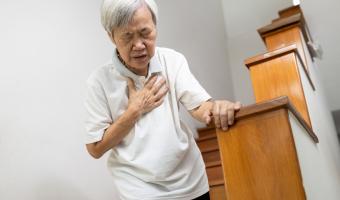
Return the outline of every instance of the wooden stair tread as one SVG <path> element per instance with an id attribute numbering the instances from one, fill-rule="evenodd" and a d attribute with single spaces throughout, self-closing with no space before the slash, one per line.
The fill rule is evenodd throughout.
<path id="1" fill-rule="evenodd" d="M 209 181 L 209 186 L 212 187 L 213 186 L 224 185 L 224 181 L 222 176 L 222 179 L 213 181 Z"/>
<path id="2" fill-rule="evenodd" d="M 209 137 L 211 135 L 216 135 L 216 128 L 212 127 L 205 127 L 207 128 L 203 128 L 197 129 L 197 131 L 199 136 L 198 139 L 206 137 Z"/>
<path id="3" fill-rule="evenodd" d="M 213 147 L 206 148 L 202 150 L 203 149 L 199 149 L 201 150 L 201 153 L 206 153 L 214 151 L 219 150 L 218 146 L 216 147 L 213 146 Z"/>
<path id="4" fill-rule="evenodd" d="M 208 168 L 213 167 L 221 165 L 221 161 L 220 160 L 218 161 L 213 161 L 205 163 L 207 169 Z"/>
<path id="5" fill-rule="evenodd" d="M 196 142 L 200 142 L 214 138 L 217 138 L 217 135 L 215 134 L 209 134 L 211 135 L 206 135 L 198 138 L 197 140 L 196 138 Z"/>

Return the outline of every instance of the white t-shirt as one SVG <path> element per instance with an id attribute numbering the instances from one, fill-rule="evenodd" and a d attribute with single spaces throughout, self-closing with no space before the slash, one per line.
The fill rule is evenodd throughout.
<path id="1" fill-rule="evenodd" d="M 186 200 L 193 199 L 209 191 L 209 187 L 204 164 L 201 154 L 195 142 L 192 134 L 180 120 L 179 115 L 179 103 L 183 104 L 186 109 L 191 110 L 197 107 L 203 102 L 211 98 L 190 72 L 186 59 L 183 55 L 173 50 L 157 47 L 154 55 L 150 61 L 148 77 L 139 76 L 131 72 L 120 62 L 116 54 L 111 63 L 97 69 L 91 74 L 87 82 L 88 88 L 88 93 L 85 104 L 88 115 L 86 123 L 87 136 L 86 143 L 93 143 L 101 140 L 106 129 L 126 110 L 128 103 L 126 76 L 134 80 L 137 89 L 142 88 L 145 81 L 154 73 L 163 74 L 170 89 L 161 105 L 140 118 L 125 138 L 116 146 L 112 150 L 108 160 L 108 167 L 113 176 L 113 180 L 123 200 L 129 199 L 134 200 Z"/>

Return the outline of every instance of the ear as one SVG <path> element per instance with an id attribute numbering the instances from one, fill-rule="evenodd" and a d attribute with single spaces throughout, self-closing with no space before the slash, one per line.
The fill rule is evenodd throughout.
<path id="1" fill-rule="evenodd" d="M 113 44 L 116 45 L 114 38 L 114 36 L 112 32 L 107 32 L 108 35 Z"/>

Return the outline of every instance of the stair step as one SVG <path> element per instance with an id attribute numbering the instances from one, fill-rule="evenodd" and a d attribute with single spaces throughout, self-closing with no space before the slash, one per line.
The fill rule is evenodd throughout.
<path id="1" fill-rule="evenodd" d="M 219 166 L 221 165 L 221 161 L 220 160 L 218 161 L 214 161 L 205 163 L 206 168 L 209 168 Z"/>
<path id="2" fill-rule="evenodd" d="M 213 138 L 217 138 L 217 135 L 215 134 L 210 134 L 208 135 L 207 135 L 200 137 L 197 139 L 196 138 L 196 142 L 201 142 L 205 140 L 208 140 Z"/>
<path id="3" fill-rule="evenodd" d="M 222 167 L 221 165 L 217 165 L 217 166 L 206 168 L 207 175 L 208 177 L 209 185 L 211 186 L 213 185 L 224 184 L 224 180 Z"/>
<path id="4" fill-rule="evenodd" d="M 214 127 L 204 127 L 206 128 L 201 128 L 197 129 L 198 135 L 199 135 L 199 139 L 201 138 L 208 137 L 208 135 L 216 135 L 216 128 Z"/>
<path id="5" fill-rule="evenodd" d="M 197 142 L 197 144 L 199 148 L 202 151 L 200 152 L 205 152 L 207 150 L 216 149 L 220 148 L 218 147 L 218 143 L 217 138 L 211 138 L 213 139 L 206 140 L 199 142 Z"/>
<path id="6" fill-rule="evenodd" d="M 217 161 L 220 161 L 221 160 L 220 155 L 219 149 L 216 149 L 216 150 L 202 153 L 202 156 L 205 163 Z"/>
<path id="7" fill-rule="evenodd" d="M 209 147 L 204 149 L 200 149 L 202 154 L 205 153 L 209 153 L 215 151 L 219 151 L 218 145 L 217 147 L 213 146 L 214 147 Z"/>
<path id="8" fill-rule="evenodd" d="M 222 179 L 223 180 L 209 181 L 209 185 L 210 187 L 215 186 L 224 185 L 224 180 Z"/>

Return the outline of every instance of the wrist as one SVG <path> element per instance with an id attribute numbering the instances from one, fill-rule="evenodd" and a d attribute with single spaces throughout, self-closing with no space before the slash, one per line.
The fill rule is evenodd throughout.
<path id="1" fill-rule="evenodd" d="M 136 121 L 140 118 L 142 114 L 141 109 L 139 109 L 139 108 L 135 106 L 129 105 L 126 111 L 130 117 Z"/>

